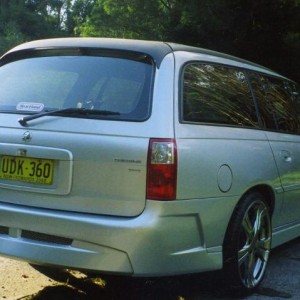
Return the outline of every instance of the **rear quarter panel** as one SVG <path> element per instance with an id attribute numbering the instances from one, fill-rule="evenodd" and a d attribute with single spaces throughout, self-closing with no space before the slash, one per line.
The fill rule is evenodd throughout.
<path id="1" fill-rule="evenodd" d="M 216 59 L 212 57 L 195 54 L 188 54 L 181 52 L 175 54 L 176 78 L 175 103 L 177 103 L 174 116 L 175 122 L 175 132 L 178 150 L 178 172 L 177 197 L 182 200 L 191 199 L 206 200 L 220 198 L 228 204 L 222 206 L 222 212 L 216 206 L 207 213 L 203 210 L 201 218 L 205 224 L 215 223 L 209 229 L 217 231 L 219 226 L 222 232 L 225 231 L 231 215 L 239 199 L 250 189 L 261 184 L 270 186 L 274 192 L 276 200 L 273 216 L 273 226 L 281 225 L 279 216 L 283 198 L 283 192 L 278 172 L 268 140 L 264 131 L 260 130 L 217 125 L 193 124 L 182 123 L 180 119 L 181 75 L 182 68 L 186 63 L 191 61 L 220 63 L 229 65 L 233 62 L 220 58 Z M 234 63 L 236 67 L 243 67 L 243 64 Z"/>

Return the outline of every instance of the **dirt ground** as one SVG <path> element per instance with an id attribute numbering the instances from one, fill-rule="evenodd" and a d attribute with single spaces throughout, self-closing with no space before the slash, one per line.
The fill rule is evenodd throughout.
<path id="1" fill-rule="evenodd" d="M 100 278 L 96 278 L 88 277 L 84 274 L 78 271 L 53 269 L 33 266 L 25 262 L 15 260 L 2 257 L 0 257 L 0 300 L 50 300 L 54 299 L 59 300 L 77 300 L 92 299 L 102 293 L 105 287 L 105 282 Z M 101 299 L 108 299 L 106 298 L 101 297 Z"/>
<path id="2" fill-rule="evenodd" d="M 204 284 L 199 286 L 199 278 L 195 278 L 188 276 L 179 277 L 174 279 L 166 278 L 157 280 L 147 279 L 133 279 L 106 275 L 106 276 L 97 277 L 91 275 L 88 277 L 81 272 L 68 270 L 41 269 L 47 276 L 42 274 L 33 267 L 27 263 L 6 258 L 0 257 L 0 300 L 92 300 L 96 299 L 107 300 L 119 299 L 130 300 L 140 299 L 147 300 L 176 300 L 197 299 L 197 297 L 186 298 L 184 295 L 198 293 L 198 289 L 205 288 L 202 292 L 201 300 L 212 299 L 217 299 L 210 294 L 218 280 L 212 272 L 208 277 L 204 276 L 200 280 Z M 222 299 L 231 299 L 226 297 Z"/>
<path id="3" fill-rule="evenodd" d="M 86 294 L 94 294 L 104 289 L 104 281 L 98 278 L 89 279 L 85 274 L 78 271 L 50 269 L 44 269 L 41 267 L 35 266 L 35 267 L 25 262 L 15 260 L 2 257 L 0 257 L 0 300 L 18 300 L 59 299 L 69 300 L 84 299 L 93 299 Z M 45 272 L 45 275 L 39 271 Z"/>
<path id="4" fill-rule="evenodd" d="M 35 270 L 28 264 L 24 262 L 21 262 L 1 257 L 0 258 L 0 299 L 11 300 L 21 299 L 26 296 L 31 295 L 36 293 L 45 287 L 50 285 L 54 285 L 57 283 L 49 278 L 39 273 Z"/>

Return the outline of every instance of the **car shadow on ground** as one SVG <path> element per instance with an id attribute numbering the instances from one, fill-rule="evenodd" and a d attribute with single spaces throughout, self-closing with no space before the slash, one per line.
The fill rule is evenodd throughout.
<path id="1" fill-rule="evenodd" d="M 36 294 L 25 298 L 28 300 L 46 300 L 51 299 L 62 300 L 89 300 L 93 299 L 106 300 L 118 299 L 123 300 L 134 300 L 141 299 L 146 300 L 151 299 L 160 300 L 195 300 L 199 299 L 204 300 L 214 300 L 245 299 L 248 295 L 242 295 L 229 289 L 223 276 L 222 272 L 211 272 L 188 275 L 157 278 L 135 278 L 119 276 L 89 274 L 87 275 L 76 271 L 46 268 L 47 267 L 34 266 L 34 268 L 50 278 L 60 283 L 59 284 L 46 287 Z M 271 260 L 275 261 L 282 256 L 286 255 L 287 251 L 292 251 L 293 247 L 300 243 L 300 238 L 277 248 L 272 251 Z M 262 286 L 254 293 L 258 296 L 286 298 L 291 298 L 291 295 Z"/>
<path id="2" fill-rule="evenodd" d="M 195 299 L 201 295 L 201 299 L 233 299 L 233 296 L 226 286 L 222 284 L 222 274 L 218 272 L 200 273 L 202 274 L 155 278 L 134 278 L 119 276 L 101 275 L 97 275 L 90 274 L 89 276 L 80 278 L 71 271 L 54 269 L 39 267 L 34 267 L 45 275 L 62 284 L 46 287 L 35 295 L 25 299 L 35 300 L 60 299 L 84 300 L 97 299 L 110 300 L 114 299 L 127 300 L 143 299 L 144 300 L 152 299 L 173 300 Z"/>

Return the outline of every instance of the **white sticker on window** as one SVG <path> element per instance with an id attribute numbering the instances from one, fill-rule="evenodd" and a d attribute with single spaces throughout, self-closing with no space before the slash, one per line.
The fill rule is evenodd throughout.
<path id="1" fill-rule="evenodd" d="M 24 111 L 37 112 L 41 112 L 44 108 L 44 104 L 40 103 L 25 102 L 21 102 L 17 104 L 16 109 L 19 111 Z"/>

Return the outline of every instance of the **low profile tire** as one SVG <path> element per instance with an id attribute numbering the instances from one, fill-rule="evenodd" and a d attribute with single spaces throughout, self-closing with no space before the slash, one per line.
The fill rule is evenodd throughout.
<path id="1" fill-rule="evenodd" d="M 224 242 L 224 269 L 226 277 L 231 288 L 237 289 L 241 292 L 251 292 L 259 286 L 264 276 L 270 253 L 272 232 L 269 208 L 260 193 L 254 192 L 245 196 L 238 205 L 234 212 L 227 231 Z"/>

